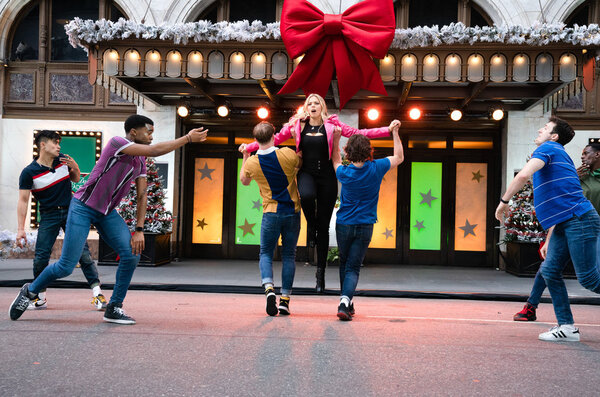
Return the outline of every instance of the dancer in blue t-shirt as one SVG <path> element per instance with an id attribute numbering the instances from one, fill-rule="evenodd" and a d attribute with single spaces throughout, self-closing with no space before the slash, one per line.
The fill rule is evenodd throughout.
<path id="1" fill-rule="evenodd" d="M 373 231 L 373 225 L 377 220 L 377 208 L 380 186 L 386 172 L 402 163 L 404 158 L 402 145 L 398 132 L 400 125 L 399 121 L 392 129 L 394 148 L 393 156 L 372 161 L 373 150 L 369 139 L 362 135 L 354 135 L 350 137 L 345 148 L 346 158 L 351 163 L 346 166 L 342 165 L 339 144 L 341 133 L 339 128 L 334 129 L 332 160 L 336 175 L 341 184 L 340 206 L 336 216 L 336 236 L 339 249 L 341 297 L 337 315 L 340 320 L 347 321 L 351 320 L 354 313 L 354 307 L 352 300 L 358 282 L 360 267 L 371 239 Z"/>
<path id="2" fill-rule="evenodd" d="M 597 264 L 597 241 L 600 230 L 600 218 L 591 203 L 584 196 L 574 163 L 565 151 L 564 146 L 571 141 L 575 134 L 573 128 L 565 121 L 556 117 L 551 117 L 546 125 L 539 130 L 535 142 L 538 147 L 534 152 L 531 159 L 509 185 L 496 210 L 496 217 L 501 223 L 508 210 L 508 201 L 533 175 L 534 203 L 537 218 L 544 229 L 553 229 L 549 239 L 547 255 L 541 266 L 541 272 L 551 295 L 558 325 L 539 335 L 539 340 L 550 341 L 580 341 L 580 332 L 575 326 L 562 274 L 567 261 L 571 257 L 580 285 L 594 292 L 600 293 L 600 274 Z"/>

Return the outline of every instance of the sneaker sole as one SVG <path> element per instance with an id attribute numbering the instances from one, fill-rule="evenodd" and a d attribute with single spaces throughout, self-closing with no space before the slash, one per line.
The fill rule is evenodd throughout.
<path id="1" fill-rule="evenodd" d="M 289 310 L 285 309 L 283 309 L 279 308 L 279 314 L 282 315 L 290 315 L 290 314 Z"/>
<path id="2" fill-rule="evenodd" d="M 107 322 L 124 325 L 131 325 L 136 324 L 136 322 L 132 320 L 110 319 L 112 318 L 103 317 L 103 319 L 106 323 Z"/>
<path id="3" fill-rule="evenodd" d="M 556 338 L 550 339 L 544 339 L 540 337 L 539 336 L 539 340 L 543 341 L 552 342 L 580 342 L 580 339 L 565 338 L 555 339 Z"/>
<path id="4" fill-rule="evenodd" d="M 48 308 L 47 305 L 43 305 L 41 306 L 37 306 L 31 307 L 31 306 L 26 309 L 27 310 L 44 310 Z"/>
<path id="5" fill-rule="evenodd" d="M 337 316 L 341 321 L 350 321 L 352 320 L 352 316 L 347 314 L 343 312 L 339 312 L 338 311 Z"/>
<path id="6" fill-rule="evenodd" d="M 516 321 L 524 322 L 531 321 L 536 321 L 536 318 L 531 319 L 527 318 L 518 318 L 514 317 L 513 320 Z"/>

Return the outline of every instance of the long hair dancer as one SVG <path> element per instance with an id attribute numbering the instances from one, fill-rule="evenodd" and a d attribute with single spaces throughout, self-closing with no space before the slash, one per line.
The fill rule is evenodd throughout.
<path id="1" fill-rule="evenodd" d="M 334 128 L 340 127 L 342 136 L 349 137 L 356 134 L 364 135 L 369 138 L 376 138 L 389 136 L 393 128 L 401 122 L 395 120 L 387 127 L 368 129 L 357 129 L 340 122 L 337 115 L 329 115 L 324 99 L 319 95 L 315 93 L 308 95 L 301 111 L 292 117 L 275 136 L 274 144 L 278 145 L 293 136 L 296 143 L 296 150 L 302 157 L 303 161 L 297 177 L 298 189 L 300 194 L 301 206 L 307 220 L 308 236 L 308 244 L 317 248 L 316 291 L 321 294 L 325 288 L 325 271 L 326 261 L 329 245 L 329 227 L 330 221 L 338 194 L 338 185 L 331 158 L 333 143 L 333 136 Z M 258 144 L 254 142 L 248 145 L 242 144 L 239 151 L 255 152 L 258 148 Z"/>

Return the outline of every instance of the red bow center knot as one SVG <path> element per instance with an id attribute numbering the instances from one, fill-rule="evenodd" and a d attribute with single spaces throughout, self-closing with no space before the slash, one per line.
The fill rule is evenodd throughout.
<path id="1" fill-rule="evenodd" d="M 327 35 L 340 35 L 342 31 L 343 26 L 342 19 L 342 14 L 324 14 L 323 25 L 324 33 Z"/>

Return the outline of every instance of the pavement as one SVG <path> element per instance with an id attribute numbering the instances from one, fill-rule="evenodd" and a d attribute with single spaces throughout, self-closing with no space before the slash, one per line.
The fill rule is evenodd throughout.
<path id="1" fill-rule="evenodd" d="M 534 278 L 515 276 L 494 268 L 388 265 L 366 265 L 361 270 L 357 296 L 427 298 L 440 299 L 495 300 L 524 302 L 529 294 Z M 131 290 L 153 290 L 228 293 L 249 293 L 262 294 L 257 261 L 221 260 L 185 260 L 156 267 L 138 267 L 133 277 Z M 12 259 L 0 261 L 0 287 L 19 287 L 32 277 L 32 259 Z M 311 295 L 315 293 L 315 267 L 297 262 L 294 286 L 294 295 Z M 600 296 L 583 288 L 576 280 L 565 280 L 572 304 L 600 304 Z M 328 266 L 326 273 L 326 295 L 339 295 L 339 271 L 337 266 Z M 63 288 L 87 288 L 82 272 L 76 268 L 72 275 L 53 284 Z M 113 288 L 116 266 L 98 266 L 101 281 L 105 288 Z M 274 262 L 274 271 L 276 286 L 280 286 L 281 262 Z M 549 302 L 549 296 L 546 292 L 542 302 Z"/>
<path id="2" fill-rule="evenodd" d="M 537 322 L 512 322 L 512 314 L 522 306 L 516 302 L 360 297 L 355 298 L 356 316 L 350 323 L 336 319 L 337 296 L 293 296 L 291 303 L 291 316 L 268 317 L 265 313 L 265 297 L 257 294 L 239 294 L 148 291 L 130 291 L 124 305 L 126 312 L 137 320 L 137 325 L 119 325 L 102 322 L 102 313 L 91 309 L 89 289 L 52 289 L 48 294 L 48 309 L 25 312 L 19 321 L 10 321 L 5 311 L 0 317 L 1 396 L 86 396 L 95 395 L 140 396 L 542 396 L 556 395 L 597 396 L 600 382 L 600 312 L 596 306 L 574 305 L 573 312 L 581 332 L 581 342 L 541 342 L 537 336 L 555 324 L 554 315 L 550 305 L 540 305 Z M 7 310 L 18 288 L 0 288 L 0 307 Z"/>

